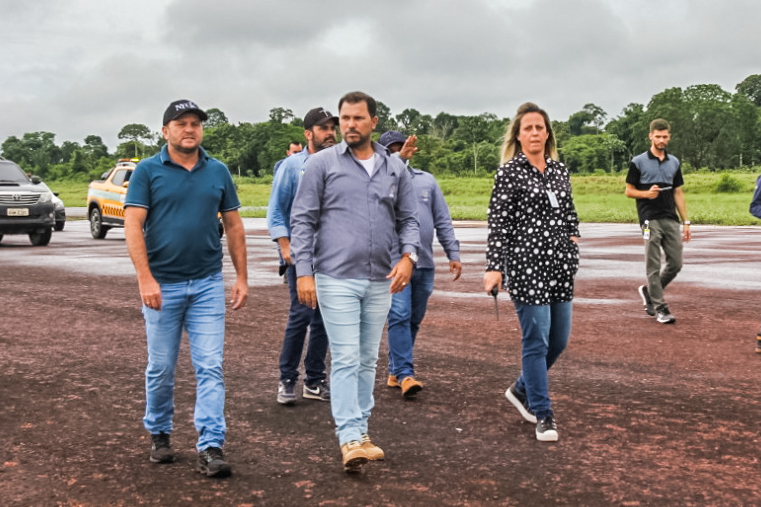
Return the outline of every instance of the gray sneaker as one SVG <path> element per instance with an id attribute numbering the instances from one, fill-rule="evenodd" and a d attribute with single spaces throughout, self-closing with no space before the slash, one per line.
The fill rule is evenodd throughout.
<path id="1" fill-rule="evenodd" d="M 303 398 L 308 399 L 323 401 L 330 401 L 330 391 L 327 383 L 324 379 L 323 381 L 311 386 L 304 384 L 302 394 Z"/>
<path id="2" fill-rule="evenodd" d="M 536 424 L 537 422 L 536 416 L 530 411 L 526 394 L 522 394 L 516 391 L 515 383 L 506 390 L 505 395 L 508 400 L 512 403 L 526 421 Z"/>
<path id="3" fill-rule="evenodd" d="M 295 404 L 296 400 L 295 389 L 295 381 L 280 381 L 278 386 L 277 403 L 284 405 L 291 405 Z"/>
<path id="4" fill-rule="evenodd" d="M 536 427 L 536 437 L 538 441 L 553 442 L 558 440 L 557 426 L 552 415 L 549 415 L 543 419 L 539 420 Z"/>
<path id="5" fill-rule="evenodd" d="M 675 323 L 676 319 L 670 312 L 667 306 L 664 304 L 658 307 L 657 312 L 657 322 L 665 324 L 671 324 Z"/>
<path id="6" fill-rule="evenodd" d="M 652 316 L 656 315 L 655 309 L 649 294 L 648 285 L 643 285 L 638 288 L 639 295 L 641 296 L 647 315 Z"/>

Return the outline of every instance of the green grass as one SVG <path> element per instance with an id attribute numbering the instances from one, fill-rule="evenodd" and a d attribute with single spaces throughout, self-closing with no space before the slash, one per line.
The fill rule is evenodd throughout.
<path id="1" fill-rule="evenodd" d="M 690 219 L 695 224 L 740 225 L 760 225 L 761 221 L 751 216 L 748 211 L 757 173 L 749 172 L 728 171 L 713 173 L 697 172 L 685 175 L 685 196 Z M 605 222 L 636 223 L 637 219 L 635 201 L 624 196 L 625 174 L 602 174 L 572 175 L 572 184 L 575 204 L 582 222 Z M 493 182 L 492 178 L 465 178 L 445 177 L 438 180 L 450 208 L 450 212 L 454 220 L 485 220 Z M 236 177 L 235 181 L 243 208 L 240 215 L 247 217 L 265 217 L 271 186 L 271 176 L 257 179 Z M 52 181 L 47 185 L 59 194 L 67 206 L 86 206 L 87 183 L 67 181 Z M 739 188 L 738 192 L 717 192 L 718 187 L 728 188 Z"/>
<path id="2" fill-rule="evenodd" d="M 58 181 L 51 181 L 45 182 L 52 191 L 57 193 L 67 207 L 85 207 L 87 199 L 87 191 L 88 183 L 66 180 L 62 180 Z"/>

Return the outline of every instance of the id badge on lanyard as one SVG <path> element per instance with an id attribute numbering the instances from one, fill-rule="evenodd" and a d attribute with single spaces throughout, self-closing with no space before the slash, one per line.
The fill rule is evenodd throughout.
<path id="1" fill-rule="evenodd" d="M 558 208 L 560 207 L 556 194 L 551 190 L 550 189 L 546 190 L 547 194 L 552 207 L 554 208 Z"/>

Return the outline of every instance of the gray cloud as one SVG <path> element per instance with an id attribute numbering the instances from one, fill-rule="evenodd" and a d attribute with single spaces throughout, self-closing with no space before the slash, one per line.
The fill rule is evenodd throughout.
<path id="1" fill-rule="evenodd" d="M 320 3 L 304 0 L 286 2 L 174 0 L 134 0 L 130 2 L 75 0 L 69 2 L 0 0 L 0 40 L 1 138 L 44 129 L 58 134 L 57 140 L 81 140 L 88 134 L 101 135 L 112 150 L 118 142 L 116 135 L 125 123 L 144 123 L 157 131 L 164 107 L 175 98 L 191 98 L 206 108 L 219 107 L 234 121 L 264 121 L 271 107 L 290 107 L 298 117 L 317 104 L 335 110 L 340 95 L 355 88 L 372 94 L 397 113 L 410 106 L 433 116 L 442 110 L 456 114 L 492 113 L 510 117 L 519 104 L 529 99 L 543 105 L 555 119 L 564 119 L 590 101 L 599 105 L 613 118 L 630 102 L 647 103 L 651 96 L 667 88 L 715 82 L 729 91 L 749 74 L 760 73 L 761 36 L 754 25 L 761 16 L 761 4 L 755 1 L 659 0 L 514 0 L 425 0 L 361 3 L 342 0 Z"/>

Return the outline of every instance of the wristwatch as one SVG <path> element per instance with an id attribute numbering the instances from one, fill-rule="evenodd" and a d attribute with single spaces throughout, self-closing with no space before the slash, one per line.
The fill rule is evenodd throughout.
<path id="1" fill-rule="evenodd" d="M 418 261 L 418 256 L 417 254 L 413 252 L 409 252 L 409 253 L 403 255 L 403 257 L 408 257 L 409 259 L 413 264 L 414 265 L 416 265 Z"/>
<path id="2" fill-rule="evenodd" d="M 684 225 L 690 226 L 691 224 L 692 223 L 688 220 L 686 220 L 683 222 L 683 226 Z"/>

